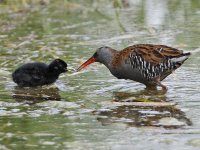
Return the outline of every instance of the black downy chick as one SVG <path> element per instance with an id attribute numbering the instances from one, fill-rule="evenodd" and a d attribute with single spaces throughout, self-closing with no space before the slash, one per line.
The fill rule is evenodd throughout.
<path id="1" fill-rule="evenodd" d="M 54 83 L 58 78 L 61 73 L 67 72 L 67 65 L 63 60 L 59 59 L 55 59 L 48 65 L 44 63 L 39 62 L 29 63 L 23 65 L 15 70 L 12 75 L 13 81 L 19 85 L 17 86 L 24 87 L 32 87 L 46 85 Z"/>

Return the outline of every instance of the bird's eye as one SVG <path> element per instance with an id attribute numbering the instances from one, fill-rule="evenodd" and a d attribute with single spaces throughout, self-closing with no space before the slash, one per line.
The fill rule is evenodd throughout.
<path id="1" fill-rule="evenodd" d="M 95 58 L 99 57 L 98 56 L 97 52 L 95 52 L 93 56 Z"/>

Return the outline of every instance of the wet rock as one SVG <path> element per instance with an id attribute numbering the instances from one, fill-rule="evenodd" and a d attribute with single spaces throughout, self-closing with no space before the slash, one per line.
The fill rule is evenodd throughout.
<path id="1" fill-rule="evenodd" d="M 43 145 L 55 145 L 57 143 L 49 141 L 48 141 L 44 141 L 40 143 Z"/>
<path id="2" fill-rule="evenodd" d="M 81 106 L 73 102 L 69 102 L 59 101 L 47 101 L 45 102 L 44 102 L 36 104 L 38 106 L 44 107 L 55 108 L 78 108 Z"/>
<path id="3" fill-rule="evenodd" d="M 2 102 L 1 100 L 0 105 L 0 107 L 16 107 L 22 105 L 19 103 L 14 103 Z"/>
<path id="4" fill-rule="evenodd" d="M 33 135 L 37 137 L 44 137 L 57 136 L 55 134 L 49 133 L 34 133 Z"/>
<path id="5" fill-rule="evenodd" d="M 192 146 L 199 147 L 200 147 L 200 137 L 199 139 L 195 139 L 189 140 L 187 144 Z"/>
<path id="6" fill-rule="evenodd" d="M 164 126 L 183 126 L 187 124 L 185 123 L 180 121 L 175 118 L 171 117 L 164 117 L 166 118 L 162 118 L 159 120 L 157 125 Z"/>
<path id="7" fill-rule="evenodd" d="M 0 145 L 0 149 L 3 150 L 11 150 L 9 149 L 5 146 L 4 145 Z"/>

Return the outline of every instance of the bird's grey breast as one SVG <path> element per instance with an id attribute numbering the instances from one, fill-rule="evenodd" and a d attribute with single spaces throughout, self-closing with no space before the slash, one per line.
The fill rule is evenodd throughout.
<path id="1" fill-rule="evenodd" d="M 140 69 L 135 67 L 134 69 L 131 64 L 125 61 L 121 64 L 121 65 L 115 68 L 110 70 L 112 74 L 116 77 L 120 79 L 128 79 L 143 83 L 146 80 L 142 74 L 141 70 Z"/>

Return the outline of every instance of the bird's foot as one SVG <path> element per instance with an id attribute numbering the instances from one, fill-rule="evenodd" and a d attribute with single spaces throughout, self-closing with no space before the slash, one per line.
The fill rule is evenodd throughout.
<path id="1" fill-rule="evenodd" d="M 161 83 L 160 78 L 160 77 L 156 80 L 156 84 L 161 87 L 164 92 L 167 92 L 168 88 L 164 85 Z"/>
<path id="2" fill-rule="evenodd" d="M 160 87 L 161 85 L 162 90 L 166 92 L 168 89 L 165 85 L 161 84 Z"/>

